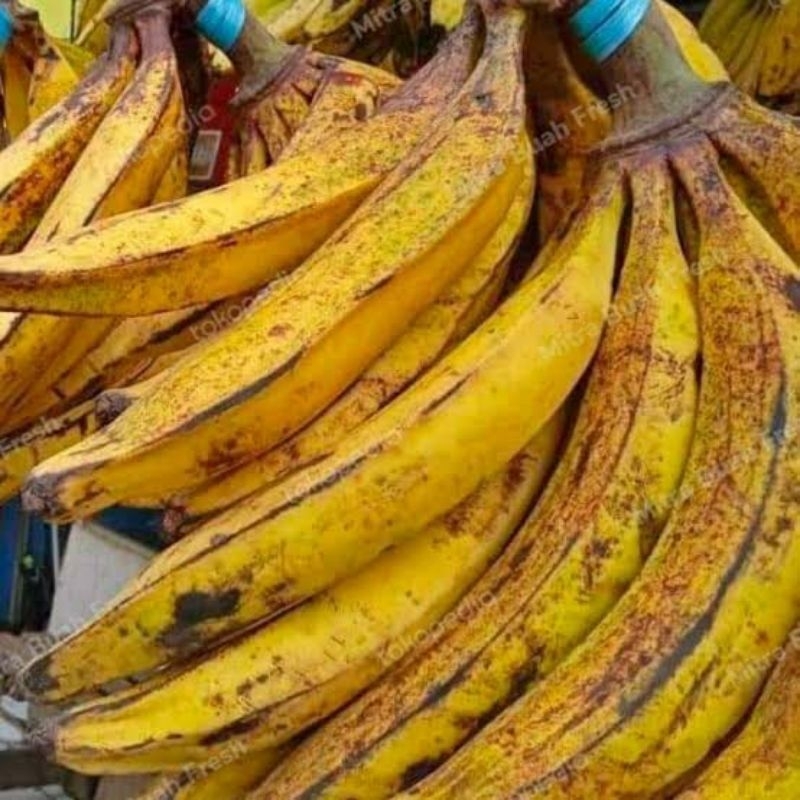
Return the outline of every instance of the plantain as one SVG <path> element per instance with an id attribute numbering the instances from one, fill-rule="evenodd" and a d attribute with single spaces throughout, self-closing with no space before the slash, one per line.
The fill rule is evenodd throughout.
<path id="1" fill-rule="evenodd" d="M 482 63 L 436 132 L 404 160 L 368 202 L 286 282 L 254 305 L 240 322 L 194 350 L 158 388 L 86 445 L 88 459 L 77 448 L 32 476 L 27 495 L 30 504 L 52 518 L 78 517 L 130 496 L 190 488 L 270 448 L 311 420 L 352 383 L 475 258 L 506 215 L 525 173 L 524 106 L 518 59 L 523 15 L 499 21 Z M 391 228 L 383 247 L 366 247 Z M 468 169 L 473 176 L 467 184 L 455 177 Z M 91 498 L 85 493 L 86 481 L 92 483 Z"/>
<path id="2" fill-rule="evenodd" d="M 637 580 L 603 621 L 563 664 L 498 716 L 436 772 L 397 798 L 519 798 L 534 795 L 552 800 L 580 797 L 626 798 L 666 796 L 742 721 L 768 675 L 772 655 L 786 645 L 800 610 L 797 476 L 800 469 L 797 416 L 800 411 L 800 309 L 793 294 L 800 268 L 728 182 L 712 142 L 721 118 L 730 124 L 741 99 L 730 87 L 701 84 L 680 58 L 659 11 L 653 7 L 627 43 L 601 65 L 606 84 L 633 79 L 650 88 L 650 101 L 617 116 L 617 140 L 606 149 L 616 166 L 628 148 L 657 166 L 682 198 L 681 235 L 697 277 L 697 295 L 702 335 L 700 393 L 696 430 L 685 474 L 664 532 Z"/>
<path id="3" fill-rule="evenodd" d="M 744 728 L 720 755 L 715 759 L 690 788 L 676 796 L 676 800 L 765 800 L 780 800 L 796 796 L 800 790 L 800 727 L 797 720 L 800 715 L 800 631 L 795 630 L 786 648 L 777 653 L 777 663 L 763 693 Z"/>
<path id="4" fill-rule="evenodd" d="M 73 94 L 63 100 L 27 129 L 15 142 L 0 153 L 0 194 L 3 198 L 3 214 L 0 220 L 0 253 L 11 253 L 20 248 L 35 229 L 96 130 L 131 78 L 136 56 L 136 41 L 132 31 L 126 24 L 117 28 L 109 53 L 87 75 Z"/>
<path id="5" fill-rule="evenodd" d="M 147 205 L 159 187 L 168 160 L 187 146 L 182 127 L 184 109 L 175 56 L 169 40 L 169 15 L 157 5 L 137 15 L 135 24 L 143 45 L 142 61 L 131 84 L 105 118 L 41 221 L 29 247 L 34 248 L 69 231 L 82 228 L 94 219 L 110 217 L 129 209 Z M 51 413 L 78 396 L 52 390 L 59 379 L 68 372 L 114 327 L 113 319 L 90 320 L 33 315 L 17 315 L 2 343 L 3 371 L 2 414 L 7 425 L 18 426 L 40 415 Z"/>
<path id="6" fill-rule="evenodd" d="M 637 575 L 665 523 L 682 476 L 693 432 L 696 402 L 695 369 L 698 335 L 688 267 L 681 252 L 669 182 L 654 169 L 634 162 L 624 165 L 634 214 L 629 228 L 608 229 L 605 234 L 626 254 L 619 287 L 568 446 L 543 497 L 498 564 L 486 574 L 462 606 L 479 608 L 476 614 L 454 613 L 453 623 L 338 716 L 301 743 L 252 797 L 256 798 L 387 798 L 419 781 L 532 684 L 550 674 L 612 609 Z M 477 597 L 492 597 L 492 603 L 476 604 Z"/>
<path id="7" fill-rule="evenodd" d="M 172 534 L 236 505 L 238 501 L 312 463 L 332 450 L 347 434 L 384 407 L 409 386 L 443 355 L 462 340 L 494 310 L 506 279 L 511 258 L 527 223 L 533 191 L 534 178 L 531 157 L 528 153 L 528 170 L 505 219 L 473 263 L 410 327 L 329 409 L 311 424 L 262 456 L 199 488 L 188 496 L 172 501 L 170 510 L 165 519 L 165 526 Z"/>
<path id="8" fill-rule="evenodd" d="M 296 158 L 283 158 L 274 168 L 183 200 L 104 222 L 31 253 L 0 261 L 0 308 L 94 315 L 141 315 L 191 306 L 246 292 L 302 262 L 333 232 L 409 151 L 460 86 L 472 68 L 481 25 L 480 15 L 473 14 L 436 58 L 375 114 L 343 139 L 330 139 L 325 146 Z M 21 289 L 27 300 L 11 291 L 11 282 Z"/>
<path id="9" fill-rule="evenodd" d="M 210 743 L 249 751 L 279 747 L 342 705 L 383 673 L 442 619 L 487 566 L 513 534 L 548 472 L 557 449 L 564 418 L 560 414 L 526 450 L 463 504 L 398 549 L 386 553 L 359 573 L 254 633 L 224 648 L 148 693 L 138 695 L 129 702 L 83 706 L 60 721 L 54 744 L 57 760 L 86 772 L 134 772 L 203 764 Z M 208 691 L 197 697 L 197 685 L 208 686 Z M 175 708 L 193 709 L 177 718 Z"/>

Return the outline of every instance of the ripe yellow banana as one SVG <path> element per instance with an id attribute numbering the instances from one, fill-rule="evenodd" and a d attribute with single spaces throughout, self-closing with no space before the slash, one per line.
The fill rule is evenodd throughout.
<path id="1" fill-rule="evenodd" d="M 699 230 L 698 272 L 703 364 L 698 422 L 692 453 L 669 525 L 637 582 L 595 632 L 564 665 L 515 704 L 416 789 L 398 796 L 440 800 L 466 797 L 499 800 L 535 795 L 550 800 L 584 797 L 622 798 L 655 796 L 699 763 L 747 712 L 769 669 L 770 655 L 785 645 L 800 610 L 800 505 L 796 491 L 800 465 L 800 309 L 792 287 L 799 285 L 800 269 L 730 190 L 708 144 L 698 138 L 673 145 L 670 161 L 688 195 Z"/>
<path id="2" fill-rule="evenodd" d="M 337 452 L 207 524 L 160 556 L 106 613 L 32 666 L 25 680 L 29 689 L 44 700 L 69 697 L 121 674 L 148 669 L 204 649 L 208 643 L 279 613 L 363 568 L 386 548 L 407 539 L 468 496 L 525 445 L 565 401 L 594 355 L 607 313 L 616 256 L 615 236 L 623 214 L 623 187 L 614 172 L 592 208 L 582 216 L 546 270 L 518 290 L 480 328 L 392 404 L 348 436 Z"/>
<path id="3" fill-rule="evenodd" d="M 8 140 L 13 141 L 19 138 L 30 123 L 29 95 L 32 78 L 31 66 L 28 62 L 23 52 L 12 43 L 3 53 L 0 57 L 0 95 L 5 129 Z"/>
<path id="4" fill-rule="evenodd" d="M 96 710 L 89 704 L 60 720 L 54 743 L 56 760 L 84 772 L 144 772 L 202 763 L 207 759 L 207 745 L 222 742 L 251 750 L 278 747 L 348 702 L 412 649 L 444 617 L 494 559 L 514 532 L 550 470 L 560 439 L 564 416 L 558 414 L 532 445 L 463 504 L 415 538 L 381 556 L 361 572 L 241 640 L 219 650 L 151 692 L 117 704 L 102 701 Z"/>
<path id="5" fill-rule="evenodd" d="M 86 452 L 75 449 L 32 475 L 26 495 L 31 506 L 54 518 L 75 518 L 132 496 L 190 489 L 271 448 L 302 427 L 340 395 L 471 263 L 503 220 L 525 175 L 528 151 L 520 145 L 525 135 L 524 95 L 519 62 L 524 14 L 498 12 L 482 63 L 436 131 L 400 165 L 360 210 L 283 285 L 255 303 L 246 317 L 216 338 L 194 349 L 152 393 L 86 445 Z"/>
<path id="6" fill-rule="evenodd" d="M 3 213 L 0 219 L 0 253 L 10 253 L 22 246 L 37 225 L 99 125 L 129 81 L 135 65 L 135 38 L 129 26 L 121 25 L 117 29 L 109 54 L 93 68 L 74 93 L 53 108 L 25 131 L 15 142 L 0 153 L 0 194 L 3 198 Z"/>
<path id="7" fill-rule="evenodd" d="M 796 113 L 800 108 L 800 2 L 796 0 L 734 0 L 714 0 L 708 6 L 701 22 L 700 31 L 705 40 L 715 49 L 741 89 L 772 106 Z"/>
<path id="8" fill-rule="evenodd" d="M 255 753 L 236 758 L 237 750 L 231 749 L 232 758 L 222 756 L 214 757 L 201 767 L 185 769 L 176 774 L 168 774 L 158 779 L 144 792 L 138 795 L 134 800 L 242 800 L 249 791 L 268 775 L 271 770 L 283 757 L 283 750 L 275 750 Z"/>
<path id="9" fill-rule="evenodd" d="M 508 214 L 475 261 L 411 326 L 328 410 L 308 426 L 266 454 L 199 489 L 175 504 L 166 519 L 166 526 L 172 534 L 231 507 L 249 495 L 312 463 L 333 450 L 346 434 L 387 405 L 450 349 L 464 338 L 493 311 L 507 275 L 510 259 L 526 226 L 534 192 L 533 158 L 529 151 L 526 156 L 527 172 Z"/>
<path id="10" fill-rule="evenodd" d="M 157 7 L 137 15 L 135 24 L 143 49 L 141 63 L 132 82 L 102 122 L 39 225 L 30 246 L 34 248 L 67 232 L 80 229 L 95 219 L 110 217 L 124 211 L 148 205 L 160 185 L 167 165 L 177 152 L 187 149 L 182 123 L 184 111 L 176 58 L 169 39 L 169 13 Z M 1 413 L 8 424 L 19 425 L 57 408 L 79 394 L 52 390 L 59 380 L 113 329 L 114 319 L 83 319 L 20 314 L 0 347 L 3 360 Z"/>
<path id="11" fill-rule="evenodd" d="M 461 86 L 473 63 L 481 22 L 472 15 L 431 63 L 416 75 L 370 119 L 344 137 L 329 140 L 324 147 L 295 158 L 285 158 L 269 170 L 189 198 L 108 221 L 44 247 L 0 261 L 0 308 L 94 315 L 140 315 L 186 307 L 249 291 L 304 260 L 336 229 L 421 138 L 432 121 Z"/>
<path id="12" fill-rule="evenodd" d="M 90 68 L 93 59 L 90 55 L 73 44 L 44 35 L 39 55 L 34 64 L 28 96 L 30 121 L 38 119 L 78 88 L 80 81 Z"/>
<path id="13" fill-rule="evenodd" d="M 473 615 L 453 614 L 454 623 L 337 717 L 302 742 L 252 798 L 290 800 L 312 798 L 386 799 L 419 781 L 535 681 L 551 673 L 614 606 L 640 570 L 668 516 L 683 473 L 693 432 L 696 402 L 695 365 L 699 339 L 688 270 L 679 244 L 670 182 L 655 170 L 629 165 L 633 214 L 629 242 L 620 230 L 620 246 L 627 254 L 618 291 L 569 445 L 543 497 L 497 566 L 476 585 L 473 596 L 494 598 Z"/>
<path id="14" fill-rule="evenodd" d="M 793 633 L 788 646 L 778 654 L 779 661 L 766 687 L 745 728 L 716 760 L 712 763 L 691 788 L 677 796 L 675 800 L 786 800 L 800 796 L 800 628 Z"/>
<path id="15" fill-rule="evenodd" d="M 709 133 L 714 143 L 723 156 L 722 165 L 729 180 L 740 194 L 756 212 L 773 235 L 796 260 L 800 259 L 800 179 L 796 167 L 797 154 L 800 150 L 800 121 L 766 110 L 755 102 L 741 95 L 722 110 Z"/>
<path id="16" fill-rule="evenodd" d="M 59 417 L 41 419 L 22 430 L 11 433 L 0 439 L 0 502 L 7 500 L 18 493 L 25 478 L 32 468 L 45 459 L 78 442 L 99 428 L 93 403 L 85 403 Z"/>

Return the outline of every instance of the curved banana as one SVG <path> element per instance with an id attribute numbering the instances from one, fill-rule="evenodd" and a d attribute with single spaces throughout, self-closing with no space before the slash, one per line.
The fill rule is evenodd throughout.
<path id="1" fill-rule="evenodd" d="M 129 81 L 135 68 L 136 44 L 132 30 L 126 24 L 117 27 L 109 54 L 97 64 L 81 83 L 77 90 L 34 123 L 11 145 L 0 153 L 0 195 L 3 199 L 3 213 L 0 219 L 0 253 L 12 253 L 23 245 L 37 225 L 98 127 Z"/>
<path id="2" fill-rule="evenodd" d="M 143 47 L 141 63 L 132 82 L 102 122 L 40 223 L 29 247 L 34 249 L 66 232 L 81 229 L 93 220 L 113 216 L 123 211 L 148 205 L 161 183 L 166 166 L 178 151 L 186 149 L 185 133 L 182 125 L 184 110 L 176 59 L 169 37 L 170 16 L 163 8 L 156 7 L 138 15 L 134 23 Z M 114 326 L 114 319 L 63 318 L 40 315 L 18 315 L 11 331 L 0 344 L 0 352 L 3 362 L 0 412 L 6 424 L 17 426 L 59 407 L 77 395 L 52 390 L 59 378 L 68 373 Z"/>
<path id="3" fill-rule="evenodd" d="M 44 35 L 39 56 L 34 64 L 28 96 L 29 114 L 31 121 L 37 120 L 54 106 L 76 90 L 81 80 L 91 67 L 92 56 L 71 43 Z"/>
<path id="4" fill-rule="evenodd" d="M 794 632 L 787 647 L 778 654 L 778 662 L 766 687 L 745 728 L 689 789 L 677 796 L 675 800 L 786 800 L 800 795 L 800 628 Z"/>
<path id="5" fill-rule="evenodd" d="M 9 434 L 0 439 L 0 502 L 7 500 L 17 494 L 30 470 L 47 458 L 80 441 L 98 429 L 99 425 L 93 403 L 86 403 L 55 418 L 43 418 L 24 429 Z"/>
<path id="6" fill-rule="evenodd" d="M 342 138 L 333 138 L 323 147 L 294 158 L 284 158 L 272 168 L 189 198 L 109 220 L 31 252 L 0 260 L 0 308 L 57 313 L 133 316 L 177 309 L 243 293 L 264 284 L 285 270 L 294 268 L 319 247 L 424 135 L 428 126 L 460 88 L 472 67 L 480 21 L 472 17 L 430 64 L 411 79 L 374 116 Z"/>
<path id="7" fill-rule="evenodd" d="M 331 452 L 346 435 L 389 403 L 409 386 L 446 352 L 461 341 L 492 312 L 507 275 L 510 259 L 526 226 L 534 192 L 533 160 L 527 140 L 526 173 L 508 214 L 475 261 L 410 327 L 328 410 L 308 426 L 271 451 L 201 488 L 174 504 L 165 519 L 165 527 L 173 534 L 182 528 L 195 526 L 199 521 L 232 507 L 247 496 L 280 480 Z"/>
<path id="8" fill-rule="evenodd" d="M 184 769 L 176 774 L 168 774 L 158 779 L 144 792 L 136 796 L 135 800 L 242 800 L 250 789 L 266 776 L 283 757 L 283 750 L 259 752 L 236 758 L 237 750 L 231 749 L 232 756 L 212 758 L 211 763 L 194 768 Z"/>
<path id="9" fill-rule="evenodd" d="M 386 799 L 424 778 L 496 714 L 534 683 L 553 671 L 614 606 L 640 570 L 668 516 L 683 473 L 694 428 L 698 337 L 689 270 L 680 248 L 670 181 L 647 165 L 631 164 L 629 168 L 633 211 L 629 240 L 620 231 L 620 249 L 627 253 L 618 290 L 569 445 L 543 497 L 497 566 L 476 586 L 473 596 L 494 598 L 472 615 L 454 614 L 457 621 L 357 701 L 303 742 L 251 797 L 260 799 L 343 798 L 358 800 Z"/>
<path id="10" fill-rule="evenodd" d="M 709 133 L 717 148 L 724 157 L 722 163 L 728 178 L 774 236 L 796 259 L 800 259 L 800 180 L 796 167 L 797 154 L 800 150 L 800 120 L 771 112 L 744 96 L 740 96 L 721 112 Z"/>
<path id="11" fill-rule="evenodd" d="M 613 171 L 592 206 L 582 215 L 548 267 L 513 294 L 488 321 L 398 399 L 350 435 L 337 452 L 216 519 L 160 555 L 108 612 L 30 667 L 26 677 L 27 688 L 43 699 L 68 697 L 107 680 L 181 658 L 257 620 L 269 618 L 359 570 L 388 547 L 407 539 L 465 498 L 528 442 L 568 397 L 595 352 L 608 309 L 616 252 L 615 236 L 623 214 L 623 187 Z"/>
<path id="12" fill-rule="evenodd" d="M 191 352 L 154 391 L 86 445 L 85 451 L 75 448 L 33 474 L 25 494 L 28 504 L 52 518 L 76 518 L 132 496 L 190 489 L 268 449 L 302 427 L 338 397 L 475 258 L 505 217 L 525 173 L 526 150 L 520 146 L 525 132 L 524 96 L 519 61 L 524 14 L 500 12 L 482 63 L 436 132 L 404 160 L 369 201 L 284 284 L 257 301 L 239 323 Z"/>
<path id="13" fill-rule="evenodd" d="M 558 447 L 564 419 L 558 414 L 533 444 L 467 501 L 415 538 L 381 556 L 361 572 L 255 632 L 209 656 L 150 693 L 119 704 L 101 703 L 96 712 L 90 704 L 60 720 L 54 743 L 56 760 L 84 772 L 133 772 L 204 763 L 208 745 L 219 741 L 251 750 L 280 746 L 340 707 L 384 673 L 427 635 L 485 570 L 515 531 L 548 473 Z M 198 686 L 208 687 L 198 695 Z"/>
<path id="14" fill-rule="evenodd" d="M 800 604 L 800 504 L 796 490 L 800 469 L 800 310 L 791 288 L 800 282 L 800 270 L 730 190 L 709 146 L 698 138 L 674 145 L 669 159 L 690 198 L 700 235 L 698 268 L 703 364 L 697 431 L 685 479 L 665 533 L 636 583 L 599 627 L 566 663 L 499 717 L 431 777 L 400 798 L 489 798 L 499 800 L 535 795 L 550 800 L 580 797 L 652 797 L 696 766 L 747 712 L 769 670 L 770 656 L 784 645 L 797 621 Z"/>

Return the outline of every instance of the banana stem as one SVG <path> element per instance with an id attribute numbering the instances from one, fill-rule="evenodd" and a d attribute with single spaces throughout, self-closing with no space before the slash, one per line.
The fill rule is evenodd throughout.
<path id="1" fill-rule="evenodd" d="M 681 118 L 696 111 L 699 103 L 707 98 L 708 86 L 695 75 L 682 55 L 679 45 L 664 16 L 656 4 L 652 3 L 647 16 L 629 41 L 601 66 L 601 78 L 610 98 L 613 92 L 625 92 L 625 97 L 613 111 L 615 132 L 629 132 L 660 119 Z"/>
<path id="2" fill-rule="evenodd" d="M 236 104 L 242 104 L 252 101 L 274 81 L 284 68 L 288 60 L 296 48 L 287 44 L 273 36 L 248 8 L 246 14 L 246 22 L 239 39 L 231 51 L 227 54 L 241 79 L 240 89 L 236 99 Z M 187 7 L 191 14 L 196 16 L 206 4 L 208 0 L 188 0 Z"/>

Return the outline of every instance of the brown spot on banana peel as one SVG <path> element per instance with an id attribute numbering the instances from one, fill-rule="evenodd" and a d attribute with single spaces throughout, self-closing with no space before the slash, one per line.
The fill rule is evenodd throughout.
<path id="1" fill-rule="evenodd" d="M 160 640 L 166 648 L 183 652 L 196 646 L 196 637 L 193 629 L 209 621 L 223 618 L 235 614 L 242 594 L 239 589 L 233 588 L 216 593 L 193 591 L 175 598 L 173 613 L 173 624 L 161 635 Z"/>

